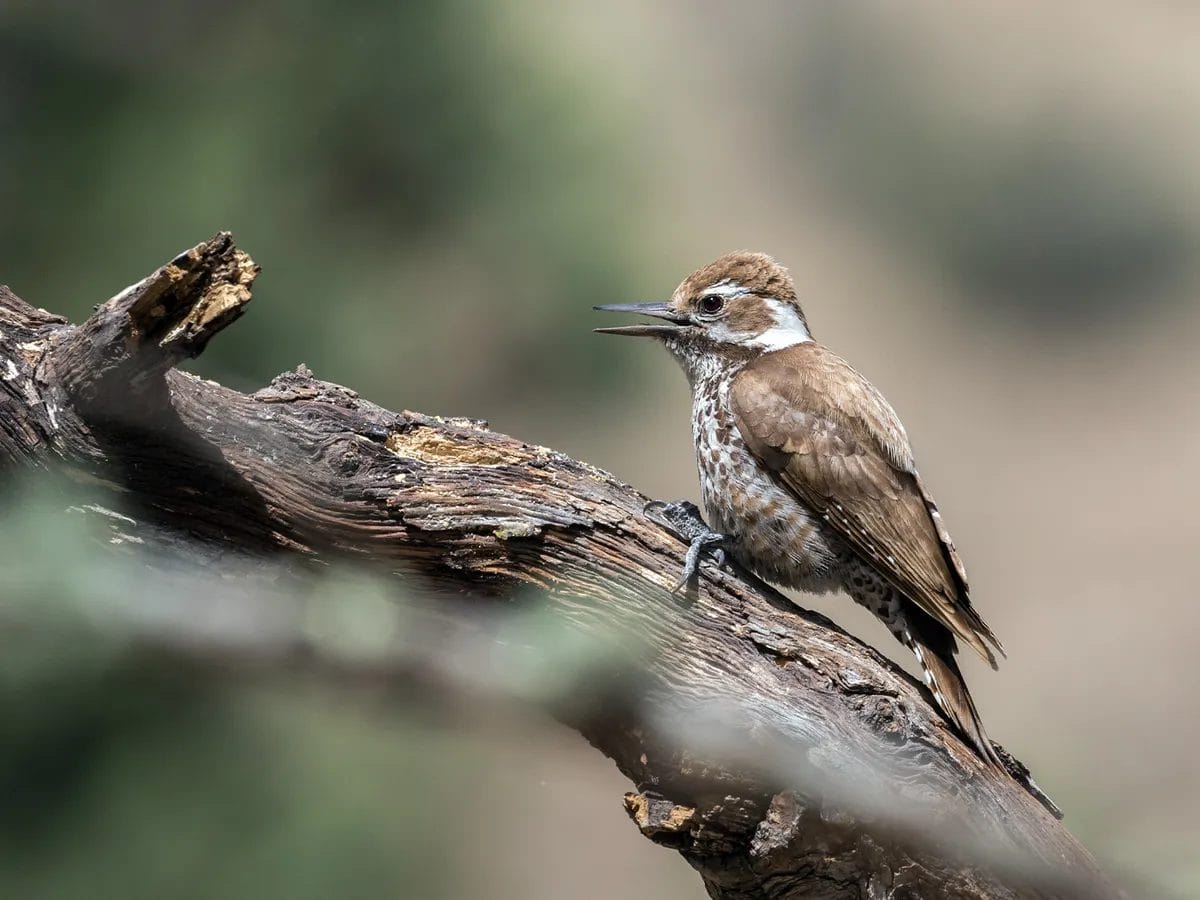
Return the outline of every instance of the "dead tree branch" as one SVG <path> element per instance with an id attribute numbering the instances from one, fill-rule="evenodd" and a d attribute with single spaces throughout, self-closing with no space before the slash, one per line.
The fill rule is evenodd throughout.
<path id="1" fill-rule="evenodd" d="M 921 898 L 1118 897 L 1085 849 L 1016 782 L 988 770 L 949 730 L 915 682 L 874 651 L 746 575 L 706 566 L 697 593 L 686 599 L 669 594 L 685 547 L 642 514 L 646 498 L 606 473 L 550 450 L 490 431 L 484 423 L 385 410 L 299 368 L 249 396 L 173 369 L 244 312 L 257 268 L 223 233 L 185 253 L 101 306 L 77 328 L 0 288 L 0 468 L 55 467 L 112 491 L 115 506 L 178 552 L 314 561 L 351 557 L 384 567 L 426 587 L 460 614 L 534 591 L 571 628 L 642 647 L 634 672 L 617 673 L 599 703 L 555 711 L 616 763 L 638 788 L 624 798 L 629 814 L 646 837 L 682 853 L 717 898 Z"/>

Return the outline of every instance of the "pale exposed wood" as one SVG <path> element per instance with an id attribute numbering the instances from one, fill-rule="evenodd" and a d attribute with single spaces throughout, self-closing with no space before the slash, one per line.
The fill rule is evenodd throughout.
<path id="1" fill-rule="evenodd" d="M 879 654 L 746 575 L 705 565 L 698 591 L 688 598 L 669 594 L 686 548 L 641 513 L 647 498 L 612 476 L 557 452 L 490 431 L 483 423 L 384 410 L 299 368 L 249 396 L 171 369 L 243 313 L 257 268 L 225 235 L 217 235 L 103 305 L 80 328 L 29 306 L 0 288 L 0 467 L 60 467 L 109 488 L 117 506 L 182 556 L 266 555 L 299 563 L 350 555 L 411 578 L 460 615 L 537 590 L 557 617 L 579 631 L 636 650 L 637 663 L 612 673 L 582 703 L 553 710 L 611 758 L 636 787 L 624 802 L 642 834 L 683 854 L 702 876 L 710 896 L 722 898 L 925 898 L 1118 897 L 1087 852 L 1023 787 L 985 767 L 944 724 L 916 683 Z"/>

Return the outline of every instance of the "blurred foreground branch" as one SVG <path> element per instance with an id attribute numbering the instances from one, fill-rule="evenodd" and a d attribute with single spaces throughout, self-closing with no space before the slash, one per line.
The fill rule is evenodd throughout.
<path id="1" fill-rule="evenodd" d="M 553 451 L 492 432 L 481 422 L 386 411 L 299 368 L 248 396 L 173 369 L 244 312 L 257 267 L 224 233 L 189 251 L 104 304 L 81 327 L 30 306 L 0 286 L 0 466 L 59 468 L 111 495 L 114 545 L 153 545 L 173 563 L 246 579 L 245 560 L 270 558 L 300 569 L 348 557 L 405 577 L 435 599 L 438 610 L 465 619 L 535 591 L 553 617 L 573 631 L 637 651 L 590 690 L 587 702 L 553 701 L 554 712 L 613 760 L 638 788 L 625 796 L 626 809 L 644 835 L 683 854 L 719 898 L 984 898 L 1120 896 L 1079 843 L 1019 784 L 984 767 L 945 725 L 916 683 L 891 663 L 815 614 L 800 611 L 744 573 L 706 567 L 697 592 L 682 598 L 669 593 L 686 548 L 641 513 L 647 498 L 605 473 Z M 164 651 L 292 667 L 300 657 L 341 678 L 356 675 L 354 659 L 337 658 L 305 631 L 301 617 L 274 617 L 272 630 L 199 630 L 191 636 L 147 628 L 143 641 Z M 398 677 L 410 668 L 375 656 L 357 674 L 372 679 Z"/>

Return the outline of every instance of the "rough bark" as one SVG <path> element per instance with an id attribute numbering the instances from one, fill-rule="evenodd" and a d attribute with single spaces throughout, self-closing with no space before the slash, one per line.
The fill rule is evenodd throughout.
<path id="1" fill-rule="evenodd" d="M 613 760 L 637 788 L 625 796 L 626 810 L 645 836 L 684 855 L 717 899 L 1121 897 L 1077 840 L 1020 784 L 989 769 L 948 729 L 919 685 L 879 654 L 740 571 L 705 565 L 698 587 L 685 597 L 669 593 L 686 548 L 642 513 L 647 498 L 612 476 L 562 454 L 490 431 L 482 422 L 384 410 L 299 368 L 249 396 L 173 369 L 244 312 L 257 267 L 221 233 L 117 295 L 77 328 L 0 288 L 0 467 L 56 467 L 113 493 L 113 504 L 177 553 L 319 561 L 355 557 L 406 577 L 457 615 L 469 617 L 483 605 L 537 594 L 557 618 L 583 633 L 637 648 L 636 663 L 614 673 L 588 703 L 559 705 L 554 712 Z"/>

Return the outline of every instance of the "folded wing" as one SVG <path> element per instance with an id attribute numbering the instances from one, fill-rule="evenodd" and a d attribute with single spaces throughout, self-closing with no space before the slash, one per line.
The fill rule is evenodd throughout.
<path id="1" fill-rule="evenodd" d="M 971 605 L 964 568 L 934 503 L 917 475 L 906 434 L 894 411 L 872 385 L 837 355 L 816 343 L 806 343 L 760 357 L 745 368 L 734 380 L 730 397 L 739 431 L 753 453 L 809 508 L 818 513 L 851 548 L 910 599 L 995 667 L 993 648 L 1003 654 L 1000 642 Z"/>

